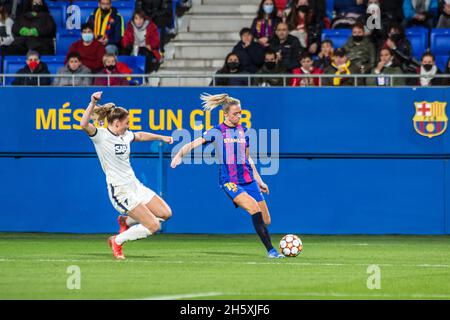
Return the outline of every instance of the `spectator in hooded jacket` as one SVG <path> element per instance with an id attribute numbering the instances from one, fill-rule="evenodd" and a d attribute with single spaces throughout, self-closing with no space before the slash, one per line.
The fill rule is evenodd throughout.
<path id="1" fill-rule="evenodd" d="M 121 16 L 116 8 L 112 7 L 111 0 L 98 0 L 98 7 L 89 17 L 87 22 L 93 26 L 95 39 L 105 46 L 106 52 L 118 55 L 119 51 L 120 43 L 124 33 L 124 24 L 123 17 Z"/>
<path id="2" fill-rule="evenodd" d="M 160 41 L 157 26 L 152 21 L 147 18 L 144 11 L 138 9 L 133 15 L 132 19 L 128 23 L 121 43 L 125 54 L 134 56 L 141 55 L 146 57 L 146 63 L 145 72 L 150 73 L 157 70 L 161 59 L 160 48 Z"/>
<path id="3" fill-rule="evenodd" d="M 257 72 L 264 62 L 264 56 L 265 48 L 261 45 L 253 40 L 254 38 L 250 28 L 243 28 L 240 32 L 240 36 L 241 40 L 236 44 L 232 52 L 238 55 L 242 69 L 249 73 L 253 73 Z"/>
<path id="4" fill-rule="evenodd" d="M 265 60 L 264 64 L 257 73 L 259 75 L 280 74 L 280 75 L 288 73 L 285 67 L 278 62 L 277 58 L 277 54 L 269 48 L 265 54 Z M 279 86 L 284 86 L 289 83 L 289 79 L 284 77 L 255 77 L 253 83 L 258 86 L 266 87 Z"/>
<path id="5" fill-rule="evenodd" d="M 7 50 L 7 54 L 14 55 L 25 55 L 30 50 L 36 51 L 43 55 L 52 55 L 55 53 L 54 46 L 54 39 L 56 30 L 56 26 L 53 18 L 50 14 L 47 6 L 44 0 L 28 0 L 24 6 L 24 12 L 21 16 L 17 18 L 13 26 L 12 31 L 14 36 L 14 40 Z"/>
<path id="6" fill-rule="evenodd" d="M 172 0 L 135 0 L 135 10 L 143 10 L 148 18 L 156 24 L 160 31 L 160 42 L 161 52 L 165 51 L 164 49 L 166 41 L 166 37 L 167 31 L 171 31 L 174 17 L 172 11 Z"/>
<path id="7" fill-rule="evenodd" d="M 86 23 L 81 26 L 81 39 L 71 44 L 70 46 L 64 63 L 67 64 L 69 55 L 75 52 L 79 54 L 81 63 L 88 68 L 94 73 L 96 73 L 102 69 L 103 69 L 103 57 L 105 53 L 105 46 L 95 39 L 93 31 L 93 26 L 88 23 Z"/>
<path id="8" fill-rule="evenodd" d="M 26 64 L 23 68 L 17 71 L 17 74 L 22 75 L 31 75 L 28 77 L 17 77 L 13 80 L 12 85 L 25 86 L 43 86 L 50 85 L 51 81 L 50 77 L 41 77 L 31 76 L 32 75 L 50 75 L 47 64 L 41 61 L 40 60 L 40 54 L 36 51 L 29 51 L 26 56 L 27 57 Z"/>

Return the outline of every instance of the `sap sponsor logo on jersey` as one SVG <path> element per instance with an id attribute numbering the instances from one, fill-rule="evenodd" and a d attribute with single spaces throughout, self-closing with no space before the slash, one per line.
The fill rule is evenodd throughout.
<path id="1" fill-rule="evenodd" d="M 127 151 L 127 145 L 123 144 L 115 144 L 115 154 L 118 155 L 122 155 L 126 153 Z"/>
<path id="2" fill-rule="evenodd" d="M 224 118 L 224 114 L 222 110 L 219 111 L 218 116 L 214 112 L 214 119 L 220 119 L 220 121 L 212 121 L 212 116 L 210 111 L 204 111 L 200 109 L 187 110 L 183 109 L 163 109 L 159 108 L 155 109 L 132 108 L 128 109 L 130 118 L 130 130 L 174 130 L 178 129 L 209 130 L 217 124 L 222 122 Z M 66 102 L 59 108 L 36 108 L 36 130 L 82 130 L 79 125 L 85 109 L 83 108 L 71 108 L 70 102 Z M 245 125 L 247 128 L 251 128 L 251 112 L 248 110 L 242 110 L 241 123 Z M 107 123 L 103 125 L 106 127 Z"/>

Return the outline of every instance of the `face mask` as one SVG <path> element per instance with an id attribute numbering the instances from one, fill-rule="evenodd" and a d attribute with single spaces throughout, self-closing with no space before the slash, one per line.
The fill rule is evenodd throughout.
<path id="1" fill-rule="evenodd" d="M 32 11 L 33 11 L 37 12 L 42 11 L 43 6 L 41 5 L 34 4 L 36 5 L 32 5 Z"/>
<path id="2" fill-rule="evenodd" d="M 432 70 L 431 69 L 433 68 L 433 65 L 431 64 L 424 64 L 423 66 L 424 70 L 428 72 Z"/>
<path id="3" fill-rule="evenodd" d="M 307 13 L 309 9 L 309 6 L 307 5 L 301 5 L 297 7 L 298 11 L 305 13 Z"/>
<path id="4" fill-rule="evenodd" d="M 229 62 L 228 64 L 227 62 L 227 67 L 231 70 L 235 70 L 239 68 L 239 63 L 237 62 Z"/>
<path id="5" fill-rule="evenodd" d="M 38 61 L 32 61 L 28 62 L 28 64 L 29 68 L 33 71 L 38 67 L 39 63 Z"/>
<path id="6" fill-rule="evenodd" d="M 106 69 L 110 70 L 108 71 L 113 71 L 115 69 L 116 65 L 110 65 L 106 66 Z"/>
<path id="7" fill-rule="evenodd" d="M 82 39 L 84 42 L 88 42 L 88 43 L 93 41 L 94 36 L 93 33 L 83 33 L 82 35 Z"/>
<path id="8" fill-rule="evenodd" d="M 276 62 L 265 62 L 265 65 L 268 70 L 271 70 L 275 68 L 276 64 Z"/>
<path id="9" fill-rule="evenodd" d="M 354 42 L 359 42 L 363 41 L 363 38 L 365 37 L 361 36 L 352 36 Z"/>
<path id="10" fill-rule="evenodd" d="M 273 11 L 274 6 L 272 5 L 265 5 L 264 4 L 263 9 L 266 14 L 271 14 Z"/>
<path id="11" fill-rule="evenodd" d="M 390 38 L 393 40 L 391 41 L 398 42 L 401 38 L 400 34 L 396 33 L 392 33 L 394 34 L 391 34 Z"/>

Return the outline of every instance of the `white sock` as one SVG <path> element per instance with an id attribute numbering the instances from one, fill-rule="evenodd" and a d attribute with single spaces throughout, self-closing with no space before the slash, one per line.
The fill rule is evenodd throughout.
<path id="1" fill-rule="evenodd" d="M 135 220 L 129 216 L 127 216 L 125 220 L 125 221 L 127 225 L 128 226 L 130 227 L 139 223 L 139 222 Z"/>
<path id="2" fill-rule="evenodd" d="M 131 227 L 126 231 L 116 236 L 115 241 L 117 244 L 121 245 L 125 242 L 128 241 L 132 241 L 140 239 L 146 238 L 152 234 L 149 229 L 140 224 L 138 224 Z"/>

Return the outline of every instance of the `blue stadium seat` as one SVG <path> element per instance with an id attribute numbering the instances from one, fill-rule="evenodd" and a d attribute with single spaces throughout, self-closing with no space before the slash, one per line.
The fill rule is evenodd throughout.
<path id="1" fill-rule="evenodd" d="M 437 56 L 448 56 L 450 51 L 450 29 L 432 29 L 430 39 L 430 51 Z"/>
<path id="2" fill-rule="evenodd" d="M 435 60 L 436 64 L 440 71 L 445 72 L 447 66 L 447 62 L 449 58 L 449 57 L 448 53 L 447 55 L 437 55 L 435 56 Z"/>
<path id="3" fill-rule="evenodd" d="M 81 31 L 79 30 L 66 30 L 62 31 L 58 31 L 56 35 L 56 54 L 59 55 L 66 55 L 69 48 L 72 43 L 76 41 L 81 39 Z"/>
<path id="4" fill-rule="evenodd" d="M 351 29 L 326 29 L 322 31 L 322 41 L 326 39 L 331 40 L 335 49 L 343 47 L 352 33 Z"/>
<path id="5" fill-rule="evenodd" d="M 4 74 L 15 74 L 20 69 L 24 67 L 26 63 L 26 56 L 6 56 L 4 60 Z M 56 74 L 58 69 L 64 65 L 65 56 L 42 56 L 41 61 L 45 62 L 48 66 L 49 70 L 51 74 Z M 6 85 L 10 85 L 14 79 L 13 77 L 8 77 L 6 80 Z"/>
<path id="6" fill-rule="evenodd" d="M 428 29 L 421 27 L 413 27 L 415 28 L 410 28 L 405 31 L 406 36 L 410 42 L 412 47 L 412 52 L 414 57 L 420 61 L 421 57 L 428 47 Z"/>
<path id="7" fill-rule="evenodd" d="M 57 29 L 60 29 L 65 27 L 65 19 L 66 13 L 65 15 L 66 9 L 66 3 L 56 2 L 47 2 L 47 5 L 49 9 L 50 13 L 54 19 Z"/>

